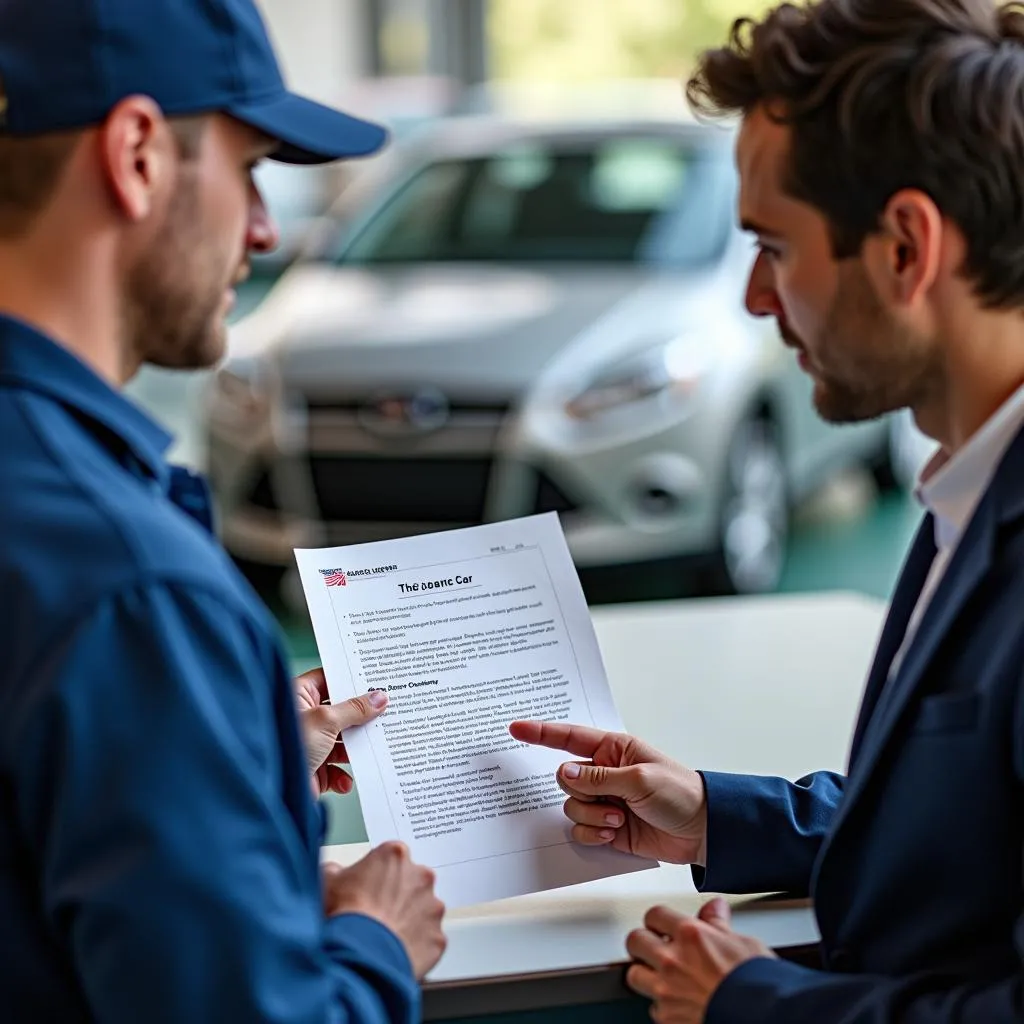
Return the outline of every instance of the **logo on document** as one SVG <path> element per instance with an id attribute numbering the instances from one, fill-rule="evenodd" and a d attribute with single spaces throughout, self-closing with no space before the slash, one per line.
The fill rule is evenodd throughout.
<path id="1" fill-rule="evenodd" d="M 324 578 L 324 581 L 327 587 L 347 586 L 347 577 L 345 572 L 340 569 L 320 569 L 319 571 Z"/>

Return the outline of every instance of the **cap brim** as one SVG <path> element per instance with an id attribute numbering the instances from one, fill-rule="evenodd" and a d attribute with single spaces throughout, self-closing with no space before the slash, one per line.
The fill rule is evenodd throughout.
<path id="1" fill-rule="evenodd" d="M 228 114 L 280 141 L 281 147 L 271 155 L 271 159 L 288 164 L 320 164 L 340 159 L 367 156 L 380 150 L 388 141 L 389 133 L 383 126 L 359 119 L 316 102 L 290 93 L 283 93 L 270 101 L 232 106 Z"/>

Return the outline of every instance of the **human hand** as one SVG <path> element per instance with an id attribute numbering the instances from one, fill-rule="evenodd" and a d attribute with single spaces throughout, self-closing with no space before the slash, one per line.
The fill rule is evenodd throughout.
<path id="1" fill-rule="evenodd" d="M 702 906 L 697 918 L 685 917 L 663 907 L 655 907 L 646 914 L 644 928 L 633 931 L 627 938 L 626 948 L 635 963 L 627 971 L 626 982 L 630 988 L 653 1001 L 649 1016 L 658 1024 L 702 1024 L 714 993 L 725 978 L 744 962 L 761 957 L 776 958 L 775 954 L 759 940 L 735 934 L 731 926 L 731 912 L 723 899 L 717 898 Z"/>
<path id="2" fill-rule="evenodd" d="M 318 796 L 328 792 L 346 794 L 353 788 L 353 781 L 350 775 L 337 765 L 348 763 L 348 755 L 339 735 L 346 729 L 367 723 L 378 717 L 387 708 L 387 693 L 376 691 L 334 705 L 324 702 L 330 698 L 323 668 L 318 668 L 301 675 L 295 680 L 301 729 L 314 792 Z"/>
<path id="3" fill-rule="evenodd" d="M 439 960 L 447 944 L 441 925 L 445 908 L 434 892 L 435 874 L 429 869 L 413 863 L 405 845 L 392 842 L 383 844 L 348 869 L 332 863 L 323 864 L 325 914 L 329 917 L 344 913 L 359 913 L 378 920 L 392 931 L 403 944 L 409 956 L 416 978 L 420 981 Z"/>
<path id="4" fill-rule="evenodd" d="M 589 763 L 562 764 L 557 776 L 560 787 L 571 797 L 564 806 L 565 813 L 574 823 L 572 838 L 583 845 L 609 845 L 618 850 L 669 862 L 703 865 L 705 860 L 707 816 L 704 784 L 699 774 L 678 764 L 632 736 L 565 724 L 520 721 L 510 724 L 511 736 L 522 742 L 550 747 L 590 759 Z"/>

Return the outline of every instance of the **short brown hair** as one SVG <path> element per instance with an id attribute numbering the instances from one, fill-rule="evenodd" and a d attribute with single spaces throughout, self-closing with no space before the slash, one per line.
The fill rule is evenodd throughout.
<path id="1" fill-rule="evenodd" d="M 734 22 L 727 46 L 704 52 L 686 93 L 696 112 L 712 115 L 746 114 L 758 107 L 792 129 L 785 188 L 789 194 L 817 208 L 829 221 L 835 258 L 858 255 L 867 236 L 878 229 L 885 204 L 902 187 L 923 190 L 965 236 L 967 252 L 963 273 L 987 307 L 1011 308 L 1024 305 L 1024 5 L 983 0 L 821 0 L 803 7 L 783 2 L 759 21 L 744 17 Z"/>
<path id="2" fill-rule="evenodd" d="M 0 239 L 13 240 L 25 234 L 52 197 L 82 134 L 79 130 L 32 137 L 17 137 L 0 134 Z M 207 118 L 203 116 L 169 118 L 173 135 L 182 159 L 187 160 L 195 159 L 198 154 Z"/>

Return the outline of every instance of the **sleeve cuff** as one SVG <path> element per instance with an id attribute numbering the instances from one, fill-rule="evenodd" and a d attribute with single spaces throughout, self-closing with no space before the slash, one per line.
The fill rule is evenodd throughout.
<path id="1" fill-rule="evenodd" d="M 704 1018 L 704 1024 L 733 1024 L 739 1020 L 747 1024 L 790 1024 L 785 1015 L 788 1011 L 781 1003 L 784 997 L 809 986 L 821 977 L 820 972 L 779 959 L 760 957 L 744 963 L 725 978 L 713 995 Z"/>
<path id="2" fill-rule="evenodd" d="M 374 991 L 384 1012 L 382 1016 L 392 1024 L 416 1024 L 421 1018 L 421 990 L 405 947 L 393 932 L 377 920 L 361 914 L 341 914 L 325 921 L 325 951 L 338 967 L 357 973 Z"/>
<path id="3" fill-rule="evenodd" d="M 742 892 L 748 888 L 746 876 L 749 872 L 749 846 L 745 840 L 753 833 L 751 820 L 752 802 L 744 776 L 711 772 L 700 772 L 705 788 L 707 813 L 706 862 L 705 867 L 691 866 L 695 886 L 699 892 Z"/>
<path id="4" fill-rule="evenodd" d="M 413 977 L 413 967 L 404 945 L 393 932 L 378 920 L 363 914 L 347 913 L 328 918 L 325 923 L 325 931 L 328 950 L 348 951 L 358 949 L 359 959 L 379 964 L 386 964 L 397 972 Z"/>
<path id="5" fill-rule="evenodd" d="M 795 816 L 793 801 L 794 785 L 783 779 L 701 771 L 705 786 L 707 809 L 705 868 L 694 872 L 694 882 L 698 890 L 737 894 L 748 893 L 784 892 L 806 896 L 814 860 L 820 846 L 820 837 L 816 833 L 824 830 L 826 823 L 821 821 L 823 801 L 801 790 L 815 814 L 805 811 Z"/>

